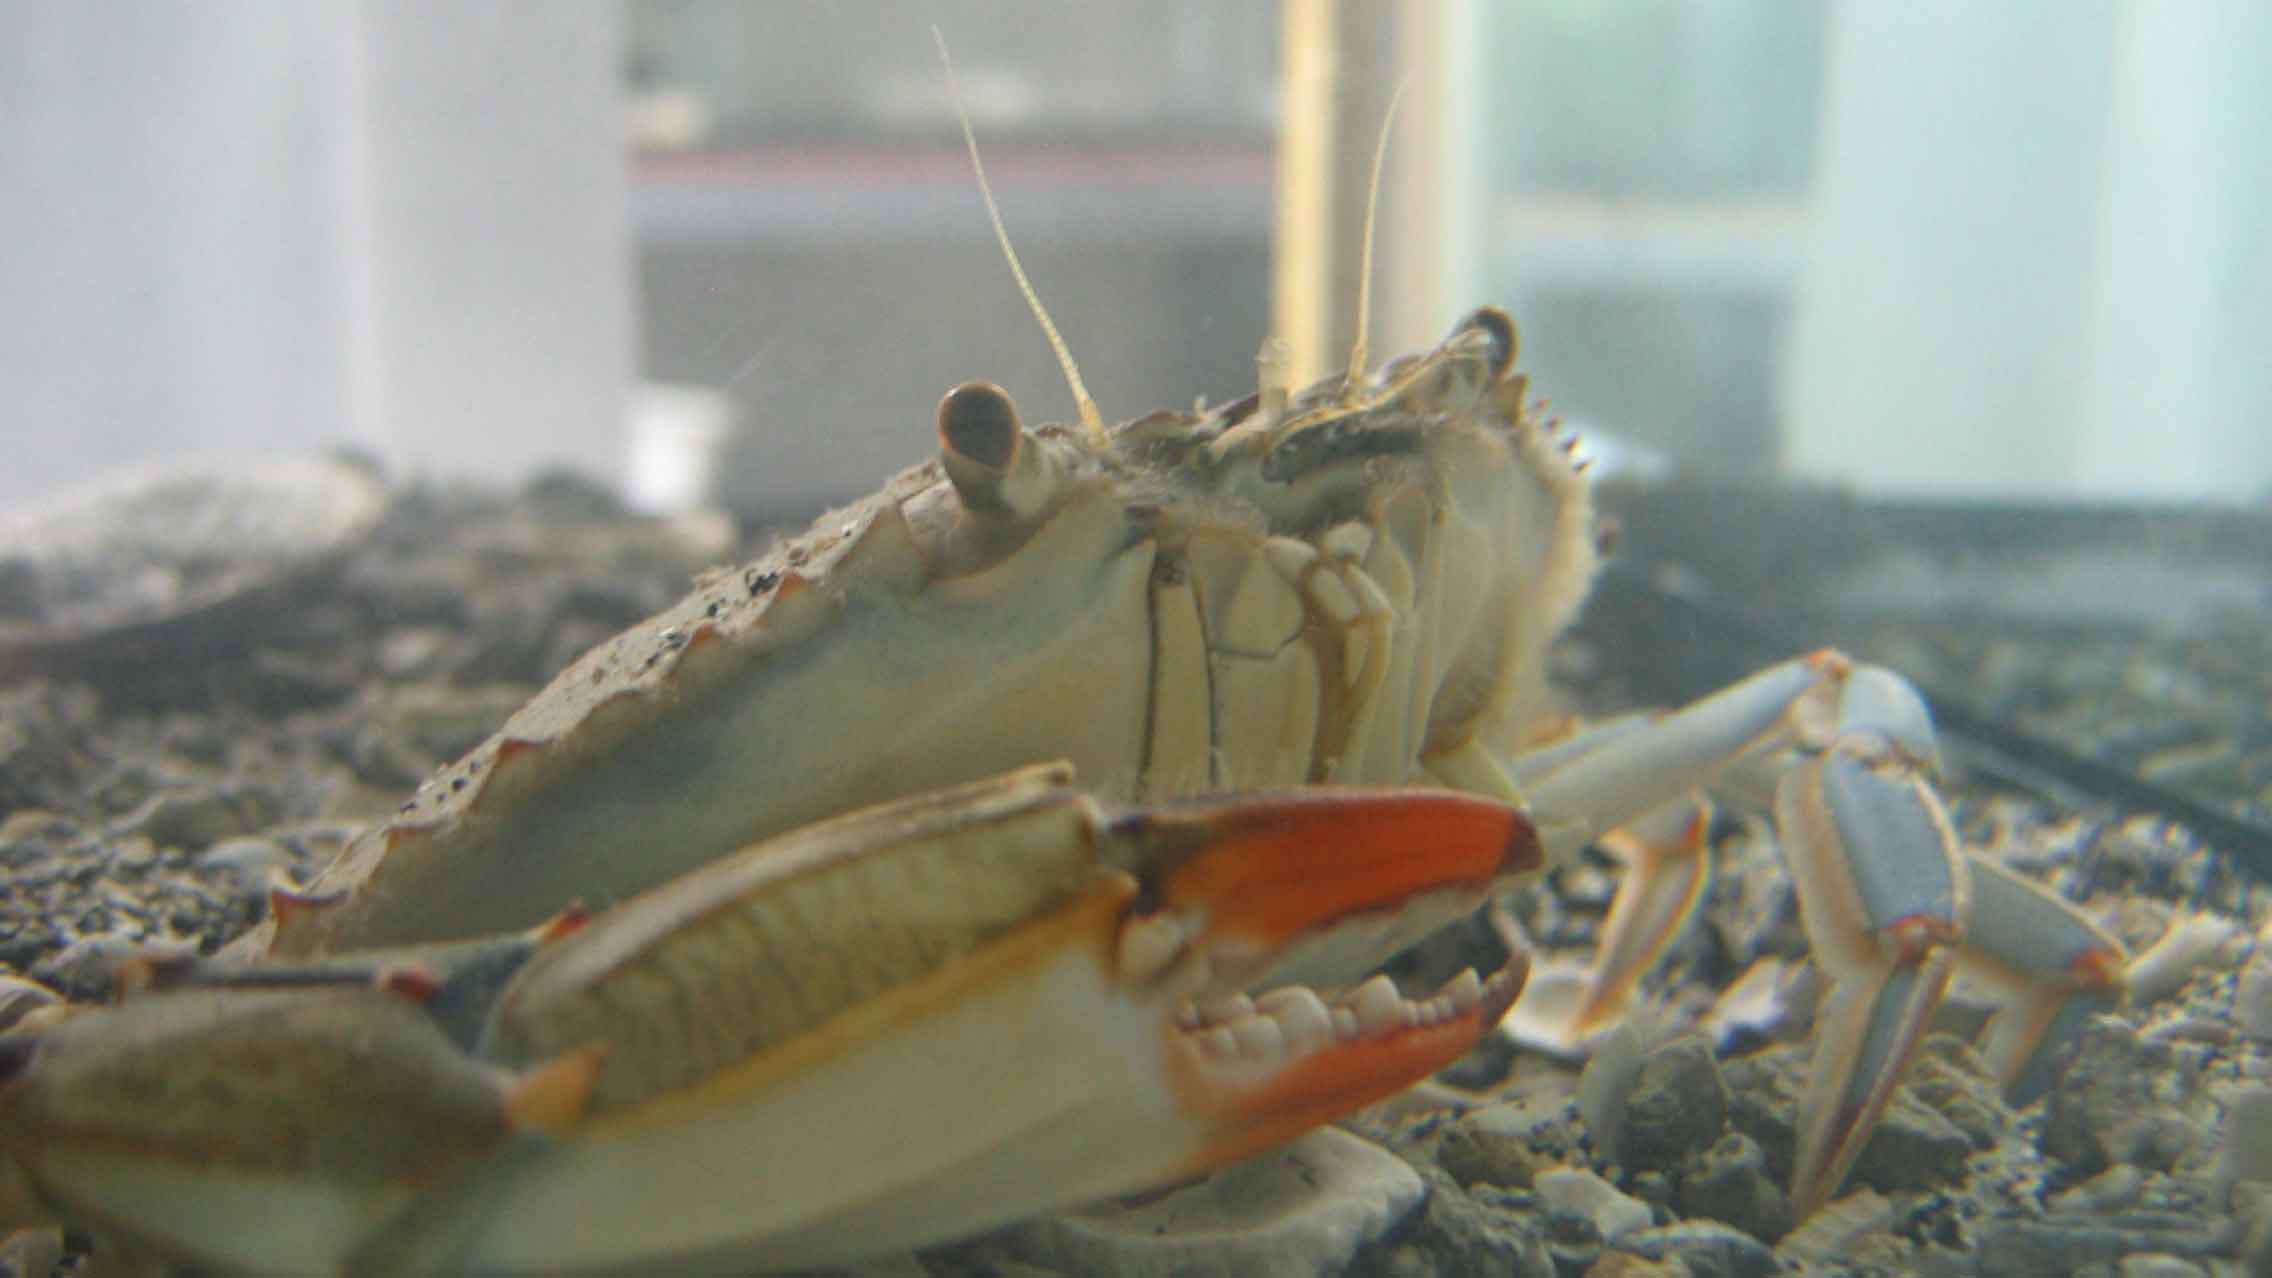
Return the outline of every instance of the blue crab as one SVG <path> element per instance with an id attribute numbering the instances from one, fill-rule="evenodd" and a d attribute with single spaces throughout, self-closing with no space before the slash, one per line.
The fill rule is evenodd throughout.
<path id="1" fill-rule="evenodd" d="M 1963 953 L 1980 954 L 2026 996 L 1999 1043 L 2015 1074 L 2040 1051 L 2061 999 L 2112 989 L 2120 948 L 2053 900 L 1972 871 L 1927 780 L 1936 753 L 1927 709 L 1899 677 L 1824 651 L 1783 663 L 1679 712 L 1559 728 L 1544 679 L 1547 647 L 1582 604 L 1598 562 L 1596 515 L 1574 444 L 1528 400 L 1512 320 L 1486 307 L 1432 351 L 1299 390 L 1272 381 L 1234 404 L 1105 426 L 1072 375 L 1081 421 L 1029 428 L 997 386 L 958 386 L 938 407 L 939 454 L 741 570 L 707 577 L 682 603 L 594 649 L 305 888 L 277 891 L 271 921 L 222 961 L 134 965 L 117 1007 L 35 1012 L 0 1039 L 0 1224 L 75 1223 L 148 1256 L 234 1272 L 535 1274 L 802 1267 L 855 1260 L 1186 1177 L 1263 1149 L 1429 1075 L 1490 1033 L 1522 988 L 1523 960 L 1411 998 L 1368 970 L 1418 938 L 1600 838 L 1631 861 L 1595 964 L 1573 994 L 1526 1005 L 1531 1030 L 1576 1045 L 1609 1021 L 1699 896 L 1708 868 L 1692 794 L 1736 764 L 1780 764 L 1774 809 L 1816 958 L 1835 988 L 1802 1125 L 1795 1197 L 1810 1206 L 1836 1191 Z"/>

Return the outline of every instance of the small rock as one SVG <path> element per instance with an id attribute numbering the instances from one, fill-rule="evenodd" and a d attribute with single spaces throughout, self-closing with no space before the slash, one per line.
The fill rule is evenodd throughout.
<path id="1" fill-rule="evenodd" d="M 266 838 L 248 837 L 227 839 L 212 845 L 196 857 L 196 863 L 201 869 L 226 871 L 233 874 L 240 888 L 249 891 L 265 890 L 274 870 L 289 870 L 297 861 L 289 850 Z"/>
<path id="2" fill-rule="evenodd" d="M 2250 1278 L 2272 1278 L 2272 1185 L 2259 1184 L 2239 1186 L 2234 1195 L 2236 1216 L 2247 1223 L 2236 1251 L 2244 1273 Z"/>
<path id="3" fill-rule="evenodd" d="M 69 818 L 38 808 L 23 808 L 8 813 L 5 819 L 0 819 L 0 856 L 6 856 L 5 849 L 28 844 L 51 846 L 71 843 L 78 835 L 78 827 Z"/>
<path id="4" fill-rule="evenodd" d="M 1711 1145 L 1721 1134 L 1727 1115 L 1730 1094 L 1710 1047 L 1702 1037 L 1688 1035 L 1645 1054 L 1625 1104 L 1619 1160 L 1631 1167 L 1670 1167 Z"/>
<path id="5" fill-rule="evenodd" d="M 37 1010 L 58 1004 L 60 1000 L 54 991 L 37 982 L 0 972 L 0 1031 L 4 1031 L 20 1022 Z"/>
<path id="6" fill-rule="evenodd" d="M 1859 1155 L 1849 1182 L 1888 1192 L 1908 1192 L 1946 1185 L 1960 1177 L 1975 1145 L 1966 1132 L 1921 1101 L 1910 1087 L 1897 1088 L 1877 1128 Z M 1782 1046 L 1724 1063 L 1723 1071 L 1731 1090 L 1730 1122 L 1760 1144 L 1777 1179 L 1787 1177 L 1794 1158 L 1795 1120 L 1805 1088 L 1804 1076 L 1808 1066 L 1803 1049 Z"/>
<path id="7" fill-rule="evenodd" d="M 1679 1217 L 1672 1209 L 1676 1196 L 1675 1178 L 1665 1171 L 1651 1169 L 1631 1174 L 1626 1191 L 1651 1206 L 1654 1219 L 1659 1224 L 1668 1224 Z"/>
<path id="8" fill-rule="evenodd" d="M 1479 1116 L 1489 1112 L 1480 1111 L 1464 1116 L 1444 1129 L 1436 1148 L 1437 1164 L 1460 1186 L 1484 1183 L 1518 1189 L 1530 1189 L 1534 1175 L 1543 1160 L 1531 1150 L 1527 1135 Z"/>
<path id="9" fill-rule="evenodd" d="M 2132 1207 L 2138 1203 L 2144 1181 L 2144 1173 L 2134 1166 L 2123 1164 L 2109 1168 L 2097 1175 L 2053 1196 L 2047 1204 L 2051 1211 L 2062 1213 L 2109 1213 Z"/>
<path id="10" fill-rule="evenodd" d="M 2133 958 L 2124 979 L 2133 1002 L 2142 1005 L 2160 1001 L 2176 995 L 2202 967 L 2223 964 L 2223 955 L 2240 941 L 2243 931 L 2235 922 L 2210 913 L 2190 912 L 2173 919 L 2153 945 Z"/>
<path id="11" fill-rule="evenodd" d="M 51 988 L 67 999 L 83 1002 L 107 1001 L 113 990 L 113 974 L 120 960 L 145 948 L 132 937 L 113 932 L 81 937 L 33 966 L 29 974 L 36 981 Z"/>
<path id="12" fill-rule="evenodd" d="M 1788 1233 L 1792 1222 L 1789 1200 L 1770 1172 L 1764 1152 L 1754 1140 L 1739 1132 L 1731 1132 L 1691 1160 L 1681 1173 L 1678 1203 L 1682 1215 L 1720 1221 L 1769 1243 Z"/>
<path id="13" fill-rule="evenodd" d="M 2236 987 L 2234 997 L 2234 1018 L 2241 1032 L 2251 1038 L 2261 1042 L 2272 1042 L 2272 947 L 2260 945 L 2243 970 Z"/>
<path id="14" fill-rule="evenodd" d="M 1700 1025 L 1722 1052 L 1747 1051 L 1785 1034 L 1803 1017 L 1811 1015 L 1817 984 L 1812 964 L 1772 955 L 1756 959 L 1733 984 L 1724 989 Z"/>
<path id="15" fill-rule="evenodd" d="M 275 823 L 281 815 L 281 805 L 275 794 L 260 786 L 235 785 L 203 790 L 162 790 L 114 824 L 111 832 L 115 839 L 141 835 L 161 846 L 200 849 L 229 838 L 252 833 Z"/>
<path id="16" fill-rule="evenodd" d="M 403 626 L 390 631 L 378 644 L 373 657 L 379 671 L 392 679 L 409 679 L 432 673 L 453 636 L 451 631 L 437 626 Z"/>
<path id="17" fill-rule="evenodd" d="M 1464 1192 L 1441 1170 L 1425 1170 L 1428 1195 L 1422 1206 L 1350 1268 L 1352 1273 L 1379 1275 L 1383 1278 L 1460 1278 L 1473 1274 L 1501 1274 L 1521 1278 L 1554 1278 L 1556 1270 L 1537 1228 L 1523 1214 L 1487 1204 Z"/>
<path id="18" fill-rule="evenodd" d="M 2227 1099 L 2220 1127 L 2221 1148 L 2216 1175 L 2219 1199 L 2230 1198 L 2232 1186 L 2245 1181 L 2272 1181 L 2272 1087 L 2258 1085 L 2241 1089 Z"/>
<path id="19" fill-rule="evenodd" d="M 1677 1258 L 1653 1260 L 1622 1251 L 1612 1251 L 1604 1254 L 1585 1271 L 1585 1278 L 1693 1278 L 1693 1272 Z"/>
<path id="20" fill-rule="evenodd" d="M 1641 1027 L 1629 1018 L 1595 1039 L 1579 1079 L 1575 1106 L 1591 1137 L 1595 1154 L 1614 1162 L 1623 1162 L 1625 1105 L 1638 1081 L 1646 1050 Z M 1518 1003 L 1514 1016 L 1523 1012 L 1524 1004 Z M 1532 985 L 1538 985 L 1540 977 L 1533 973 Z"/>
<path id="21" fill-rule="evenodd" d="M 1603 1241 L 1613 1243 L 1626 1236 L 1650 1228 L 1654 1222 L 1648 1205 L 1624 1193 L 1591 1171 L 1558 1166 L 1538 1172 L 1533 1181 L 1533 1191 L 1540 1203 L 1588 1220 Z"/>
<path id="22" fill-rule="evenodd" d="M 1777 1256 L 1804 1266 L 1823 1266 L 1857 1259 L 1857 1253 L 1869 1240 L 1883 1238 L 1893 1225 L 1893 1206 L 1887 1198 L 1865 1188 L 1830 1203 L 1814 1212 L 1781 1239 L 1776 1248 Z"/>
<path id="23" fill-rule="evenodd" d="M 1777 1256 L 1766 1245 L 1745 1233 L 1715 1221 L 1689 1221 L 1637 1233 L 1618 1242 L 1616 1247 L 1656 1261 L 1676 1257 L 1697 1278 L 1765 1278 L 1778 1270 Z"/>
<path id="24" fill-rule="evenodd" d="M 1457 1125 L 1474 1129 L 1479 1134 L 1488 1132 L 1496 1139 L 1515 1142 L 1548 1160 L 1574 1161 L 1583 1144 L 1582 1131 L 1573 1097 L 1558 1077 L 1538 1086 L 1527 1087 L 1510 1093 L 1502 1102 L 1471 1110 L 1459 1119 Z"/>
<path id="25" fill-rule="evenodd" d="M 2158 1252 L 2209 1256 L 2222 1252 L 2229 1242 L 2207 1231 L 2206 1222 L 2170 1222 L 2176 1226 L 2144 1228 L 2122 1223 L 2102 1223 L 2088 1217 L 2036 1220 L 1995 1220 L 1984 1223 L 1977 1238 L 1976 1265 L 1980 1278 L 2036 1278 L 2040 1275 L 2075 1274 L 2088 1266 L 2113 1264 L 2136 1253 Z"/>
<path id="26" fill-rule="evenodd" d="M 1992 1148 L 2012 1130 L 2017 1118 L 2002 1098 L 1996 1074 L 1969 1042 L 1949 1035 L 1933 1034 L 1926 1036 L 1904 1077 L 1903 1087 L 1921 1103 L 1964 1133 L 1976 1151 Z"/>
<path id="27" fill-rule="evenodd" d="M 2119 1278 L 2206 1278 L 2206 1272 L 2200 1266 L 2178 1257 L 2154 1253 L 2143 1253 L 2125 1257 L 2118 1266 Z"/>
<path id="28" fill-rule="evenodd" d="M 2081 1034 L 2076 1056 L 2048 1097 L 2042 1144 L 2045 1153 L 2088 1175 L 2125 1162 L 2150 1170 L 2167 1170 L 2201 1138 L 2181 1108 L 2197 1088 L 2198 1079 L 2170 1044 L 2151 1041 L 2119 1017 L 2095 1017 Z"/>
<path id="29" fill-rule="evenodd" d="M 1418 1205 L 1426 1192 L 1419 1176 L 1399 1158 L 1355 1136 L 1331 1127 L 1319 1129 L 1280 1149 L 1135 1206 L 1111 1204 L 1080 1212 L 1040 1218 L 1015 1228 L 1003 1239 L 1020 1260 L 1077 1273 L 1111 1273 L 1125 1278 L 1222 1277 L 1303 1278 L 1344 1270 L 1362 1247 L 1385 1234 Z"/>

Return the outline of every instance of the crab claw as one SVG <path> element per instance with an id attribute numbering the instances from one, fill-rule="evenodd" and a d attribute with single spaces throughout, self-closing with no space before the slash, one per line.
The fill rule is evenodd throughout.
<path id="1" fill-rule="evenodd" d="M 1426 998 L 1409 999 L 1378 974 L 1330 1003 L 1304 984 L 1281 985 L 1250 999 L 1242 989 L 1309 973 L 1362 972 L 1453 917 L 1471 911 L 1505 878 L 1539 869 L 1542 857 L 1531 826 L 1518 811 L 1490 801 L 1440 791 L 1335 789 L 1294 792 L 1140 813 L 1117 823 L 1113 832 L 1130 843 L 1149 902 L 1122 925 L 1118 961 L 1123 983 L 1192 992 L 1163 1036 L 1164 1062 L 1181 1110 L 1201 1126 L 1181 1170 L 1203 1170 L 1247 1156 L 1408 1086 L 1456 1060 L 1493 1029 L 1520 991 L 1528 960 L 1519 955 L 1487 978 L 1466 969 Z"/>
<path id="2" fill-rule="evenodd" d="M 1519 809 L 1442 791 L 1295 791 L 1107 814 L 1056 765 L 879 807 L 761 844 L 610 911 L 536 954 L 503 993 L 479 1051 L 509 1068 L 595 1037 L 615 1045 L 586 1121 L 492 1183 L 487 1222 L 452 1256 L 472 1272 L 533 1275 L 665 1265 L 677 1273 L 825 1267 L 944 1241 L 1036 1213 L 1168 1183 L 1268 1146 L 1428 1075 L 1488 1033 L 1519 987 L 1520 963 L 1488 978 L 1466 973 L 1420 1000 L 1373 981 L 1338 997 L 1295 986 L 1247 997 L 1291 965 L 1342 970 L 1538 863 L 1537 841 Z"/>

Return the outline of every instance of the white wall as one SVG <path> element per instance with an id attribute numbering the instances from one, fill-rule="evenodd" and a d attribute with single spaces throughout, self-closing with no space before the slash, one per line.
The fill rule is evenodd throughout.
<path id="1" fill-rule="evenodd" d="M 554 460 L 604 472 L 617 468 L 632 347 L 615 5 L 600 0 L 445 3 L 440 0 L 105 0 L 0 0 L 0 387 L 0 504 L 16 504 L 105 470 L 183 455 L 260 454 L 355 442 L 406 468 L 505 479 Z"/>
<path id="2" fill-rule="evenodd" d="M 1811 233 L 1786 368 L 1787 463 L 1802 475 L 1848 481 L 1872 490 L 1940 494 L 2249 500 L 2272 493 L 2272 379 L 2265 354 L 2272 317 L 2272 155 L 2264 131 L 2272 115 L 2272 11 L 2255 0 L 2010 0 L 1992 5 L 1929 0 L 1912 4 L 1842 3 L 1833 11 Z"/>

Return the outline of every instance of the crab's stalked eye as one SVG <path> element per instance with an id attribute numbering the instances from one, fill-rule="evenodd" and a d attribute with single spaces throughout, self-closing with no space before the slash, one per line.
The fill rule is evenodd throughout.
<path id="1" fill-rule="evenodd" d="M 1503 380 L 1515 363 L 1520 343 L 1514 321 L 1507 312 L 1496 306 L 1483 306 L 1472 313 L 1459 324 L 1459 330 L 1480 329 L 1489 337 L 1491 344 L 1489 366 L 1492 382 Z"/>
<path id="2" fill-rule="evenodd" d="M 938 429 L 942 445 L 949 453 L 996 472 L 1007 472 L 1015 460 L 1021 436 L 1017 413 L 1007 391 L 989 382 L 968 382 L 952 389 L 943 397 L 938 410 Z"/>

